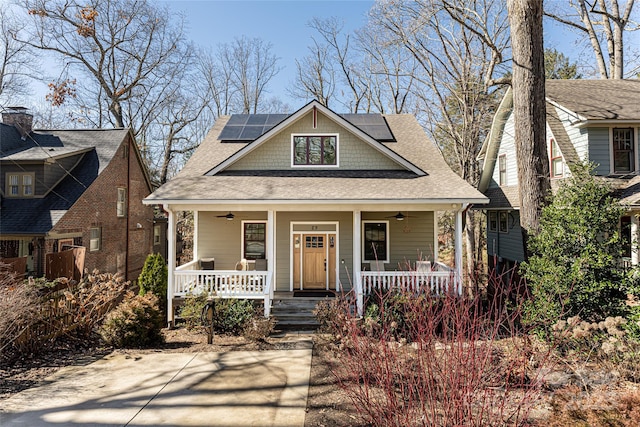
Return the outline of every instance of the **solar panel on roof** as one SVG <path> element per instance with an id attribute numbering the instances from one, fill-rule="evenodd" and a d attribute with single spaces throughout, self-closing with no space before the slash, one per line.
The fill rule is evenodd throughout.
<path id="1" fill-rule="evenodd" d="M 221 132 L 219 137 L 221 141 L 234 142 L 246 142 L 255 140 L 288 117 L 290 115 L 284 114 L 233 114 Z M 384 118 L 381 114 L 341 114 L 342 117 L 376 140 L 384 142 L 396 141 Z"/>

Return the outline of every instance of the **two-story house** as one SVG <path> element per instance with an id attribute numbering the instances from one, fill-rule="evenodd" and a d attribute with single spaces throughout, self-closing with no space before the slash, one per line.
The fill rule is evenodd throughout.
<path id="1" fill-rule="evenodd" d="M 24 109 L 18 108 L 3 112 L 0 128 L 0 258 L 25 258 L 28 273 L 39 276 L 44 275 L 46 254 L 77 246 L 85 247 L 84 267 L 90 271 L 97 269 L 102 272 L 120 272 L 129 280 L 136 279 L 148 254 L 152 251 L 152 240 L 154 235 L 152 207 L 143 205 L 141 200 L 151 193 L 151 183 L 131 132 L 127 129 L 61 130 L 32 130 L 33 117 Z"/>
<path id="2" fill-rule="evenodd" d="M 406 286 L 431 290 L 461 292 L 462 214 L 472 203 L 486 203 L 486 198 L 451 170 L 416 119 L 412 115 L 337 114 L 315 100 L 291 114 L 243 114 L 221 117 L 179 174 L 146 198 L 144 203 L 161 205 L 168 214 L 169 262 L 169 321 L 172 321 L 172 299 L 203 289 L 216 297 L 263 298 L 267 315 L 275 293 L 302 295 L 306 292 L 355 290 L 358 310 L 363 311 L 363 297 L 375 287 Z M 194 216 L 193 260 L 176 268 L 176 212 L 191 211 Z M 447 265 L 438 258 L 438 213 L 442 211 L 454 211 L 456 220 L 454 265 Z"/>
<path id="3" fill-rule="evenodd" d="M 640 155 L 638 143 L 640 136 L 640 80 L 547 80 L 546 85 L 546 140 L 552 189 L 561 179 L 570 175 L 572 163 L 589 162 L 596 164 L 596 175 L 610 182 L 620 202 L 629 209 L 628 214 L 621 218 L 621 228 L 627 241 L 626 260 L 634 265 L 638 264 L 638 253 L 632 246 L 632 242 L 638 242 L 638 215 L 640 211 Z M 482 172 L 479 188 L 491 201 L 485 206 L 487 217 L 487 249 L 490 268 L 508 269 L 524 259 L 524 255 L 519 218 L 519 192 L 515 151 L 512 91 L 508 89 L 494 117 L 490 133 L 484 142 L 479 157 L 482 164 Z"/>

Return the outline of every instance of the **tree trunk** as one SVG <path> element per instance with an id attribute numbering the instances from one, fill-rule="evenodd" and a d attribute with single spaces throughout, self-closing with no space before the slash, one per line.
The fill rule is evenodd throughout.
<path id="1" fill-rule="evenodd" d="M 541 210 L 546 202 L 550 187 L 548 156 L 546 146 L 546 122 L 544 57 L 542 23 L 543 2 L 539 0 L 509 0 L 507 3 L 511 32 L 513 64 L 513 110 L 515 126 L 515 144 L 518 175 L 520 206 L 520 222 L 522 227 L 525 258 L 529 255 L 527 240 L 529 236 L 537 233 L 540 225 Z"/>

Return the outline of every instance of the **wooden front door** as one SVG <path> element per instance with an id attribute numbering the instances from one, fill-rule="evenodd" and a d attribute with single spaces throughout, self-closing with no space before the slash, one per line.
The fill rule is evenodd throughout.
<path id="1" fill-rule="evenodd" d="M 326 289 L 327 247 L 327 234 L 304 234 L 303 237 L 302 253 L 303 257 L 303 289 Z"/>

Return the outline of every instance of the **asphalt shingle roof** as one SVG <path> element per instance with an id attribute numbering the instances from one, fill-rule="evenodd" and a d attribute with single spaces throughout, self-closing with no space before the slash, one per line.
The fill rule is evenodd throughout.
<path id="1" fill-rule="evenodd" d="M 203 175 L 244 147 L 245 143 L 222 143 L 217 139 L 221 131 L 229 117 L 220 117 L 215 125 L 179 174 L 161 187 L 145 200 L 153 202 L 178 201 L 187 203 L 191 201 L 311 201 L 344 201 L 357 200 L 362 201 L 393 200 L 409 202 L 429 202 L 433 203 L 462 202 L 485 203 L 486 198 L 451 170 L 436 147 L 428 138 L 416 119 L 410 115 L 385 115 L 387 122 L 397 142 L 387 143 L 378 142 L 426 172 L 425 177 L 406 170 L 388 171 L 316 171 L 312 172 L 270 171 L 257 173 L 252 171 L 230 172 L 220 172 L 212 176 Z"/>
<path id="2" fill-rule="evenodd" d="M 0 133 L 2 143 L 0 149 L 0 160 L 18 163 L 23 160 L 35 160 L 26 156 L 21 157 L 20 152 L 35 153 L 39 150 L 46 154 L 51 147 L 58 153 L 70 153 L 86 151 L 78 165 L 43 198 L 2 198 L 0 213 L 0 234 L 13 235 L 41 235 L 47 233 L 78 199 L 110 162 L 129 131 L 124 129 L 106 130 L 40 130 L 32 132 L 26 140 L 21 140 L 18 132 L 11 126 L 0 124 Z M 38 159 L 44 160 L 47 156 Z"/>
<path id="3" fill-rule="evenodd" d="M 612 119 L 625 120 L 640 120 L 640 80 L 636 79 L 620 80 L 596 80 L 579 79 L 575 80 L 546 80 L 546 98 L 582 116 L 588 120 L 608 120 Z"/>

